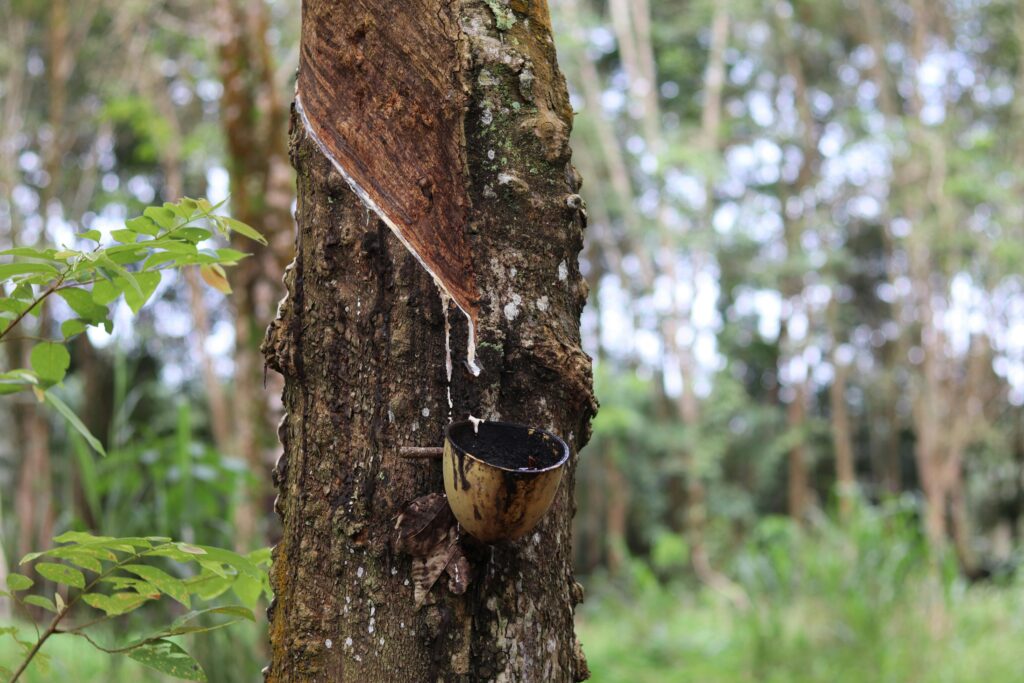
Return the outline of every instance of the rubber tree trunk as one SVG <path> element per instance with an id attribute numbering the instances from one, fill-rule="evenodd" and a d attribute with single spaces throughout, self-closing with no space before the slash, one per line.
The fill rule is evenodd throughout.
<path id="1" fill-rule="evenodd" d="M 297 254 L 285 277 L 288 294 L 265 342 L 266 361 L 285 376 L 284 403 L 287 413 L 278 430 L 285 449 L 274 473 L 284 534 L 275 550 L 272 580 L 277 598 L 269 611 L 272 660 L 266 671 L 268 681 L 571 681 L 586 678 L 586 665 L 573 631 L 573 611 L 583 592 L 572 576 L 570 537 L 576 452 L 589 438 L 589 420 L 595 411 L 589 358 L 581 351 L 578 319 L 588 291 L 577 266 L 585 219 L 568 145 L 571 115 L 564 81 L 557 68 L 545 1 L 482 2 L 304 0 L 303 7 L 303 59 L 310 59 L 310 39 L 336 50 L 352 80 L 335 86 L 365 100 L 367 117 L 388 101 L 413 109 L 415 100 L 389 80 L 361 81 L 359 67 L 385 50 L 406 61 L 426 42 L 444 41 L 457 64 L 438 59 L 437 68 L 453 80 L 453 92 L 431 111 L 410 111 L 410 121 L 435 122 L 448 102 L 465 98 L 459 133 L 471 206 L 464 226 L 480 293 L 477 335 L 479 377 L 466 369 L 467 319 L 453 307 L 446 312 L 451 326 L 453 419 L 474 416 L 544 426 L 561 435 L 574 451 L 552 509 L 533 533 L 517 541 L 469 548 L 473 574 L 467 592 L 455 597 L 440 579 L 422 609 L 415 609 L 409 557 L 394 553 L 388 541 L 402 506 L 420 495 L 443 490 L 438 462 L 406 460 L 398 455 L 401 446 L 439 446 L 449 417 L 446 372 L 446 313 L 433 279 L 380 219 L 356 197 L 313 139 L 296 109 L 292 119 L 291 156 L 298 175 Z M 389 149 L 396 156 L 430 152 L 410 138 L 407 149 Z"/>

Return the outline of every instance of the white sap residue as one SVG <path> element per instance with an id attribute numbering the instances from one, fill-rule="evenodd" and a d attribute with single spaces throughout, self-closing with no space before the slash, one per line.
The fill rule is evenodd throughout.
<path id="1" fill-rule="evenodd" d="M 476 351 L 475 326 L 471 318 L 466 314 L 469 321 L 468 328 L 467 357 L 467 364 L 470 371 L 474 376 L 479 376 L 481 371 L 475 361 Z"/>
<path id="2" fill-rule="evenodd" d="M 391 230 L 399 240 L 431 276 L 442 295 L 454 299 L 435 273 L 409 243 L 396 225 L 374 201 L 369 195 L 343 167 L 339 161 L 334 157 L 315 131 L 304 109 L 296 85 L 295 106 L 305 131 L 348 184 L 352 190 L 368 208 L 373 210 L 377 215 Z M 468 326 L 467 365 L 473 376 L 479 376 L 480 370 L 475 360 L 475 323 L 469 312 L 462 308 L 456 300 L 456 304 L 466 317 Z"/>
<path id="3" fill-rule="evenodd" d="M 445 323 L 446 387 L 448 406 L 448 421 L 452 422 L 453 403 L 451 393 L 451 382 L 453 367 L 450 342 L 451 327 L 448 315 L 449 303 L 451 299 L 445 291 L 441 290 L 441 297 L 443 314 Z"/>
<path id="4" fill-rule="evenodd" d="M 474 429 L 474 433 L 478 433 L 478 429 L 480 424 L 487 420 L 483 418 L 477 418 L 471 415 L 467 418 L 473 425 Z"/>
<path id="5" fill-rule="evenodd" d="M 451 354 L 450 337 L 451 328 L 448 313 L 449 303 L 451 299 L 443 289 L 440 293 L 441 297 L 442 307 L 445 323 L 445 341 L 446 363 L 446 377 L 449 385 L 452 377 L 453 366 Z"/>

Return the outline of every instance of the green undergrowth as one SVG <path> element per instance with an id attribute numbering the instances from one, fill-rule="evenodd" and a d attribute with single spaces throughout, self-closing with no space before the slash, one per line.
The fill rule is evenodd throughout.
<path id="1" fill-rule="evenodd" d="M 967 585 L 948 564 L 936 562 L 924 549 L 910 513 L 891 510 L 864 512 L 845 530 L 828 521 L 802 532 L 786 521 L 768 519 L 723 569 L 748 597 L 749 605 L 739 606 L 705 587 L 660 572 L 658 567 L 635 559 L 618 577 L 591 577 L 586 603 L 578 610 L 577 628 L 595 683 L 973 683 L 977 681 L 1024 682 L 1024 578 L 1004 578 Z"/>
<path id="2" fill-rule="evenodd" d="M 32 683 L 169 683 L 178 679 L 165 676 L 125 656 L 112 656 L 97 650 L 80 638 L 60 637 L 48 640 L 41 650 L 45 660 L 33 662 L 19 682 Z M 269 655 L 265 652 L 266 624 L 262 619 L 257 623 L 238 624 L 227 630 L 210 632 L 194 638 L 182 637 L 174 639 L 193 654 L 203 667 L 210 683 L 242 683 L 261 680 L 261 669 L 267 663 Z M 21 652 L 13 639 L 4 637 L 0 642 L 0 664 L 9 668 L 21 659 Z M 32 626 L 25 622 L 19 622 L 20 638 L 35 641 L 36 633 Z M 115 638 L 115 633 L 100 631 L 95 634 L 97 639 L 106 641 Z"/>

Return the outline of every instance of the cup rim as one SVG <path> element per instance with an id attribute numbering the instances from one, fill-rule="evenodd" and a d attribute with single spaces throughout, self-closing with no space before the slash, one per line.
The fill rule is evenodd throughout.
<path id="1" fill-rule="evenodd" d="M 546 429 L 511 422 L 488 420 L 481 420 L 480 425 L 494 425 L 538 432 L 548 435 L 562 448 L 562 454 L 558 461 L 546 467 L 537 469 L 515 469 L 500 466 L 479 458 L 458 445 L 451 437 L 451 431 L 455 428 L 473 424 L 470 420 L 463 420 L 447 424 L 445 431 L 445 443 L 449 445 L 462 456 L 466 456 L 482 464 L 495 469 L 521 475 L 539 474 L 558 469 L 566 463 L 570 455 L 570 450 L 568 444 L 556 434 Z"/>

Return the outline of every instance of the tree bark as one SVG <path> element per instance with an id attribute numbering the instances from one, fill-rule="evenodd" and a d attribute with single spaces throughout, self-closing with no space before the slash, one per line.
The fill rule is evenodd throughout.
<path id="1" fill-rule="evenodd" d="M 829 401 L 836 474 L 836 490 L 840 517 L 843 522 L 849 521 L 857 494 L 857 485 L 852 433 L 846 397 L 847 378 L 850 370 L 847 360 L 842 357 L 840 338 L 839 301 L 834 295 L 828 306 L 827 315 L 827 322 L 832 338 L 831 360 L 834 375 L 829 390 Z"/>
<path id="2" fill-rule="evenodd" d="M 432 279 L 383 222 L 361 203 L 294 113 L 291 134 L 292 161 L 298 173 L 297 256 L 286 275 L 287 296 L 264 344 L 268 363 L 285 375 L 285 417 L 278 430 L 285 450 L 274 472 L 284 536 L 275 550 L 272 577 L 276 598 L 269 612 L 272 659 L 266 673 L 268 681 L 571 681 L 586 678 L 586 664 L 573 633 L 573 609 L 582 594 L 572 575 L 570 537 L 576 452 L 589 438 L 589 420 L 596 408 L 591 389 L 590 362 L 580 347 L 579 316 L 588 291 L 576 265 L 585 227 L 567 142 L 572 117 L 564 82 L 557 68 L 546 2 L 514 0 L 510 6 L 481 0 L 358 2 L 307 0 L 303 4 L 303 60 L 316 31 L 333 32 L 328 43 L 350 67 L 341 86 L 366 99 L 366 115 L 395 94 L 393 80 L 362 81 L 360 59 L 374 60 L 384 50 L 407 59 L 425 44 L 443 37 L 457 63 L 438 59 L 436 68 L 456 77 L 467 99 L 460 143 L 471 202 L 465 227 L 480 294 L 477 330 L 480 376 L 473 376 L 460 361 L 467 339 L 463 315 L 444 306 Z M 547 427 L 562 436 L 574 451 L 554 504 L 533 534 L 487 548 L 466 541 L 474 571 L 467 593 L 455 597 L 438 581 L 423 609 L 415 609 L 409 557 L 394 554 L 388 544 L 396 516 L 409 500 L 443 488 L 438 464 L 399 458 L 399 446 L 439 446 L 450 414 L 457 419 L 470 415 Z M 454 408 L 449 412 L 446 381 L 446 315 L 451 317 Z M 451 102 L 464 97 L 453 87 Z"/>
<path id="3" fill-rule="evenodd" d="M 789 430 L 799 433 L 787 454 L 787 508 L 789 516 L 799 522 L 804 521 L 810 501 L 810 494 L 806 452 L 806 436 L 802 433 L 805 427 L 807 412 L 807 381 L 803 380 L 794 385 L 794 394 L 787 408 L 787 426 Z"/>
<path id="4" fill-rule="evenodd" d="M 850 423 L 845 395 L 847 374 L 850 368 L 833 354 L 833 363 L 835 375 L 829 392 L 832 417 L 832 433 L 835 456 L 837 490 L 840 516 L 846 522 L 852 511 L 857 489 Z"/>
<path id="5" fill-rule="evenodd" d="M 799 118 L 799 142 L 802 158 L 797 176 L 792 183 L 782 185 L 781 205 L 785 206 L 789 197 L 795 197 L 803 201 L 808 190 L 812 193 L 819 178 L 820 158 L 818 147 L 821 131 L 812 113 L 803 53 L 794 33 L 794 19 L 777 14 L 775 23 L 780 50 L 780 58 L 787 74 L 792 80 L 794 104 Z M 790 378 L 789 384 L 792 394 L 786 407 L 787 427 L 795 436 L 787 457 L 787 501 L 789 515 L 798 521 L 803 521 L 812 497 L 808 475 L 806 425 L 810 390 L 808 369 L 802 378 Z M 789 275 L 782 278 L 779 290 L 790 308 L 782 322 L 779 339 L 778 375 L 783 378 L 783 367 L 802 354 L 811 330 L 813 311 L 804 297 L 802 279 Z M 810 213 L 814 211 L 813 204 L 811 208 L 802 207 L 796 216 L 790 216 L 788 210 L 782 213 L 784 239 L 786 246 L 787 259 L 794 259 L 803 250 L 802 239 Z M 806 316 L 808 329 L 803 338 L 794 339 L 790 321 L 799 312 Z"/>

